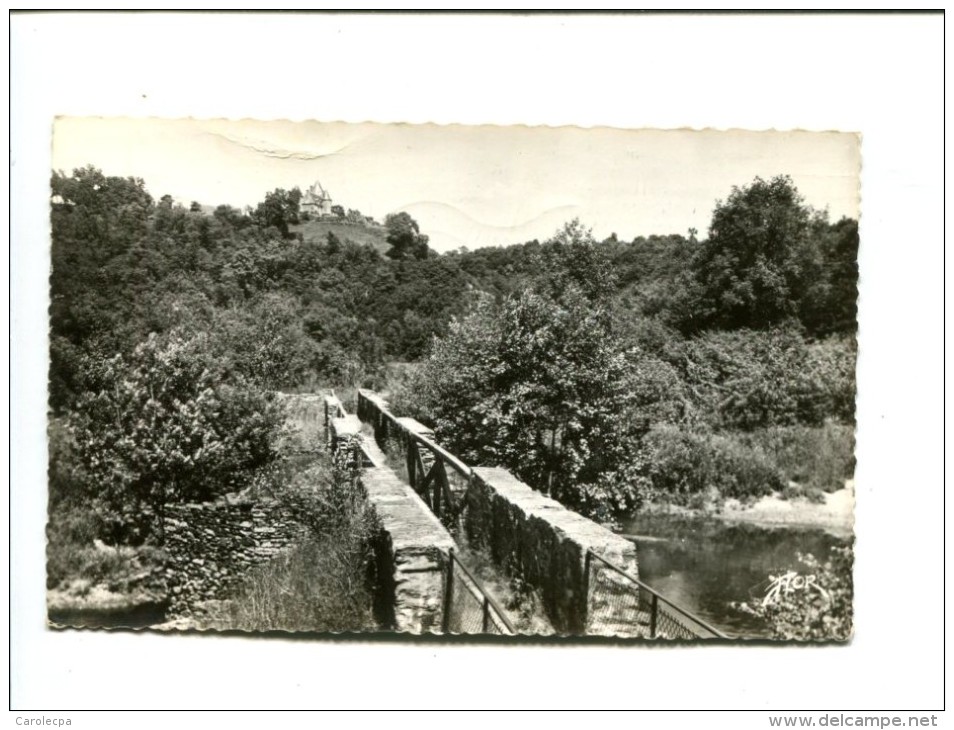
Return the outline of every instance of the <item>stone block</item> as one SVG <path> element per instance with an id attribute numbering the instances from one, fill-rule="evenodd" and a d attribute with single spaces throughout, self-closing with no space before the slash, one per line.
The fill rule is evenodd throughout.
<path id="1" fill-rule="evenodd" d="M 499 468 L 475 468 L 472 483 L 467 495 L 464 522 L 465 530 L 472 543 L 487 550 L 497 564 L 540 590 L 548 616 L 557 630 L 567 634 L 600 633 L 625 636 L 638 631 L 633 616 L 633 604 L 638 601 L 638 590 L 622 576 L 606 577 L 615 571 L 592 564 L 589 576 L 584 569 L 588 550 L 604 557 L 638 578 L 638 565 L 635 545 L 598 524 L 571 511 L 520 481 L 509 472 Z M 594 601 L 601 606 L 599 627 L 586 621 Z"/>

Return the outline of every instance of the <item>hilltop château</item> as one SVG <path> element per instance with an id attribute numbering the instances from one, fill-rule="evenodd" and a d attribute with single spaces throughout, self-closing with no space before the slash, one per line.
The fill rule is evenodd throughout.
<path id="1" fill-rule="evenodd" d="M 333 216 L 332 205 L 332 199 L 329 193 L 321 186 L 320 181 L 316 180 L 302 196 L 299 207 L 301 213 L 307 213 L 313 217 Z"/>

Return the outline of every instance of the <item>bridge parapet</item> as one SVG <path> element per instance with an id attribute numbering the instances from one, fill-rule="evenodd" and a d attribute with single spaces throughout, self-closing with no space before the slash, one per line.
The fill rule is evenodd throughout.
<path id="1" fill-rule="evenodd" d="M 375 512 L 380 527 L 375 544 L 375 558 L 379 592 L 376 608 L 380 619 L 398 630 L 412 633 L 441 632 L 444 605 L 445 577 L 450 551 L 456 546 L 453 538 L 418 496 L 388 467 L 372 467 L 361 471 L 360 481 Z"/>
<path id="2" fill-rule="evenodd" d="M 638 636 L 643 633 L 637 622 L 638 595 L 629 590 L 613 575 L 587 570 L 586 554 L 589 549 L 636 575 L 638 571 L 637 552 L 634 544 L 526 485 L 505 469 L 474 467 L 472 484 L 467 492 L 464 526 L 471 544 L 487 549 L 495 563 L 540 590 L 550 620 L 559 632 L 569 634 L 601 634 L 617 636 Z M 593 606 L 611 607 L 611 611 L 601 610 L 598 624 L 589 620 Z"/>
<path id="3" fill-rule="evenodd" d="M 325 436 L 326 444 L 329 448 L 333 448 L 331 427 L 332 419 L 348 416 L 340 400 L 333 394 L 326 394 L 323 399 L 324 405 L 324 412 Z"/>
<path id="4" fill-rule="evenodd" d="M 371 391 L 358 391 L 358 412 L 362 421 L 372 424 L 379 440 L 397 436 L 419 446 L 415 451 L 437 455 L 436 465 L 448 464 L 463 477 L 464 489 L 456 490 L 448 484 L 449 497 L 462 505 L 462 525 L 471 545 L 486 551 L 497 566 L 541 591 L 545 609 L 555 628 L 562 633 L 622 636 L 641 636 L 645 633 L 639 622 L 639 594 L 618 574 L 586 559 L 589 550 L 607 559 L 635 578 L 638 574 L 636 545 L 526 485 L 506 469 L 495 467 L 470 468 L 433 441 L 433 434 L 415 420 L 395 417 L 382 397 Z M 418 477 L 408 459 L 412 484 L 423 483 L 425 497 L 440 514 L 440 500 L 426 490 L 430 479 Z"/>
<path id="5" fill-rule="evenodd" d="M 445 586 L 444 578 L 455 540 L 419 496 L 388 467 L 383 453 L 361 433 L 362 424 L 357 416 L 344 414 L 343 406 L 332 403 L 327 412 L 330 445 L 334 453 L 354 453 L 354 460 L 344 460 L 360 466 L 358 480 L 374 512 L 378 527 L 373 543 L 375 557 L 376 587 L 375 608 L 379 621 L 399 631 L 413 633 L 440 632 L 443 618 Z"/>

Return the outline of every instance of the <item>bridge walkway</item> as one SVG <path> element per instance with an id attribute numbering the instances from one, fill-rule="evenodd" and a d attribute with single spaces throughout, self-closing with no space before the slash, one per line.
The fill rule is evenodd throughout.
<path id="1" fill-rule="evenodd" d="M 520 635 L 552 635 L 556 632 L 543 610 L 540 601 L 529 591 L 521 592 L 516 589 L 512 581 L 486 557 L 468 546 L 463 530 L 451 525 L 450 531 L 456 542 L 455 556 L 480 583 L 482 587 L 502 608 Z M 361 430 L 363 449 L 375 466 L 386 467 L 398 476 L 404 484 L 409 484 L 406 467 L 399 455 L 392 459 L 375 441 L 373 429 L 370 424 L 362 422 Z"/>

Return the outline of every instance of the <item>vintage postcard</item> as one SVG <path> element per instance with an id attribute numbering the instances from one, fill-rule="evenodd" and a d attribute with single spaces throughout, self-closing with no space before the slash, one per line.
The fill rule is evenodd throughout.
<path id="1" fill-rule="evenodd" d="M 61 117 L 54 122 L 50 201 L 51 227 L 47 617 L 51 626 L 271 632 L 606 637 L 639 641 L 846 641 L 853 635 L 853 553 L 860 136 L 845 132 L 782 132 Z"/>

